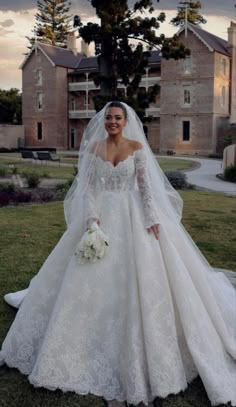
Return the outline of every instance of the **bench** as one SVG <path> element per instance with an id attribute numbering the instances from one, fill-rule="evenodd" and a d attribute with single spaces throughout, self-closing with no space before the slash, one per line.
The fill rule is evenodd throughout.
<path id="1" fill-rule="evenodd" d="M 36 157 L 37 159 L 41 161 L 46 161 L 59 162 L 59 167 L 60 165 L 60 158 L 52 157 L 52 156 L 49 152 L 37 151 L 36 153 L 35 151 Z"/>
<path id="2" fill-rule="evenodd" d="M 35 152 L 28 150 L 24 150 L 26 151 L 21 151 L 21 157 L 24 159 L 31 159 L 36 160 L 37 158 L 34 153 Z"/>

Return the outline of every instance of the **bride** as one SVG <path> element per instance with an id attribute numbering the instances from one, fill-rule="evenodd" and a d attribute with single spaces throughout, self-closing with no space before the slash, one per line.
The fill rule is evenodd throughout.
<path id="1" fill-rule="evenodd" d="M 29 380 L 34 386 L 86 394 L 90 393 L 103 397 L 108 406 L 151 405 L 156 397 L 164 398 L 170 394 L 175 394 L 185 389 L 196 376 L 200 375 L 212 405 L 230 402 L 236 407 L 236 292 L 223 273 L 215 273 L 195 245 L 181 224 L 182 201 L 179 195 L 170 185 L 157 163 L 146 141 L 141 123 L 133 110 L 122 102 L 111 102 L 90 121 L 83 137 L 80 150 L 79 173 L 67 195 L 64 204 L 67 229 L 60 240 L 30 284 L 29 289 L 16 294 L 17 301 L 22 302 L 15 319 L 2 345 L 0 363 L 17 368 L 24 374 L 29 375 Z M 84 233 L 96 221 L 110 242 L 106 255 L 95 263 L 88 262 L 81 264 L 76 254 L 76 248 Z"/>

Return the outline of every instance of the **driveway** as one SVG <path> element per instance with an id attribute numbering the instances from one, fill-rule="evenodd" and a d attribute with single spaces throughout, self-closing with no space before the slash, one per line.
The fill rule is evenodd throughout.
<path id="1" fill-rule="evenodd" d="M 216 175 L 222 173 L 222 161 L 220 160 L 203 158 L 181 157 L 173 157 L 175 158 L 179 158 L 183 159 L 190 160 L 197 162 L 200 166 L 191 170 L 183 170 L 187 177 L 188 182 L 194 185 L 200 189 L 223 193 L 223 194 L 232 196 L 236 196 L 236 184 L 234 183 L 223 181 L 216 177 Z"/>

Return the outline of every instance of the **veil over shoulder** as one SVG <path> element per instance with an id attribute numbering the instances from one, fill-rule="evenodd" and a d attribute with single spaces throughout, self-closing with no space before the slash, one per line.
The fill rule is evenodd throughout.
<path id="1" fill-rule="evenodd" d="M 109 104 L 89 122 L 82 139 L 79 157 L 79 172 L 64 201 L 64 209 L 67 229 L 32 281 L 11 327 L 2 345 L 0 362 L 16 368 L 29 376 L 29 380 L 34 386 L 86 394 L 91 393 L 109 400 L 115 399 L 138 405 L 141 401 L 147 405 L 158 396 L 162 398 L 182 391 L 199 374 L 213 406 L 229 402 L 236 407 L 236 291 L 223 274 L 214 271 L 181 224 L 182 199 L 166 179 L 149 147 L 144 134 L 142 124 L 132 109 L 124 103 L 128 118 L 123 134 L 124 139 L 139 141 L 139 147 L 115 165 L 107 158 L 107 134 L 104 127 L 104 119 Z M 74 250 L 88 226 L 93 221 L 99 220 L 103 231 L 109 237 L 110 245 L 107 254 L 95 264 L 79 264 Z M 154 224 L 159 224 L 159 241 L 146 230 Z"/>

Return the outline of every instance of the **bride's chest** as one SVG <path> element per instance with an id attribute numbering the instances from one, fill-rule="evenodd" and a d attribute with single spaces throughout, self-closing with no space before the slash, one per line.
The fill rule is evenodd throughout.
<path id="1" fill-rule="evenodd" d="M 118 189 L 128 189 L 133 188 L 135 180 L 135 164 L 133 155 L 128 157 L 128 158 L 120 162 L 115 166 L 109 161 L 105 161 L 99 157 L 97 157 L 96 162 L 96 177 L 99 184 L 107 189 L 111 190 Z"/>

